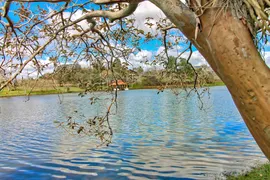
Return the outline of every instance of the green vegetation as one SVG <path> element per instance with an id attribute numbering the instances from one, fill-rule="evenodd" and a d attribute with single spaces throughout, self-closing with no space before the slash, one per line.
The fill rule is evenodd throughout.
<path id="1" fill-rule="evenodd" d="M 42 89 L 35 89 L 31 91 L 29 90 L 30 89 L 26 90 L 19 88 L 13 90 L 9 90 L 5 89 L 2 91 L 0 91 L 0 97 L 7 97 L 18 96 L 37 95 L 43 95 L 54 94 L 71 93 L 75 93 L 84 92 L 85 90 L 81 88 L 77 87 L 59 87 L 55 88 L 51 87 L 52 88 Z M 131 85 L 129 89 L 157 89 L 161 86 L 145 86 L 141 84 L 136 83 Z M 216 82 L 214 83 L 204 85 L 207 87 L 218 86 L 222 86 L 225 84 L 222 82 Z"/>
<path id="2" fill-rule="evenodd" d="M 261 166 L 258 166 L 260 167 L 255 168 L 249 172 L 241 175 L 235 175 L 227 176 L 227 179 L 230 180 L 269 180 L 270 178 L 270 164 L 265 164 Z"/>
<path id="3" fill-rule="evenodd" d="M 186 59 L 180 58 L 178 59 L 171 56 L 168 61 L 162 63 L 164 68 L 160 69 L 153 68 L 143 69 L 142 67 L 130 68 L 127 63 L 122 62 L 117 58 L 112 65 L 112 69 L 105 66 L 105 65 L 98 62 L 92 63 L 89 67 L 85 68 L 82 67 L 78 64 L 65 64 L 57 66 L 54 72 L 45 74 L 37 79 L 31 79 L 31 77 L 24 79 L 16 79 L 6 88 L 0 92 L 0 97 L 15 96 L 35 95 L 52 94 L 65 93 L 102 91 L 112 90 L 111 83 L 116 80 L 121 80 L 128 84 L 129 89 L 143 89 L 178 88 L 185 88 L 194 87 L 194 83 L 196 78 L 196 87 L 220 86 L 224 84 L 208 66 L 193 67 L 188 63 Z"/>
<path id="4" fill-rule="evenodd" d="M 186 59 L 173 57 L 171 56 L 168 61 L 164 60 L 161 65 L 164 67 L 160 69 L 153 68 L 143 69 L 142 67 L 138 67 L 130 68 L 126 62 L 121 62 L 118 58 L 113 62 L 112 67 L 106 67 L 106 65 L 98 62 L 92 63 L 90 67 L 84 68 L 77 64 L 69 64 L 61 65 L 57 67 L 54 73 L 49 74 L 45 74 L 42 78 L 48 80 L 52 78 L 56 80 L 60 87 L 66 84 L 70 84 L 80 87 L 84 89 L 97 91 L 98 90 L 104 90 L 104 86 L 109 86 L 111 82 L 117 79 L 125 82 L 131 86 L 131 88 L 137 89 L 152 86 L 160 86 L 177 85 L 180 87 L 187 87 L 193 84 L 195 79 L 197 80 L 196 82 L 199 87 L 211 85 L 216 83 L 220 83 L 221 81 L 216 75 L 208 66 L 204 66 L 192 67 L 192 65 L 188 63 Z"/>
<path id="5" fill-rule="evenodd" d="M 131 85 L 129 89 L 144 89 L 147 88 L 140 83 L 133 83 L 135 84 Z"/>
<path id="6" fill-rule="evenodd" d="M 55 88 L 51 87 L 52 88 L 42 89 L 36 89 L 32 90 L 32 91 L 28 89 L 26 90 L 18 88 L 18 89 L 13 90 L 9 90 L 5 89 L 2 91 L 0 91 L 0 97 L 4 97 L 19 96 L 36 95 L 42 95 L 53 94 L 70 93 L 83 92 L 84 90 L 80 88 L 76 87 L 59 87 Z"/>

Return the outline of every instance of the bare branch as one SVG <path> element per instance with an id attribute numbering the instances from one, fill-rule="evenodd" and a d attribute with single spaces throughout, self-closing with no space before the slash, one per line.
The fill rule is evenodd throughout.
<path id="1" fill-rule="evenodd" d="M 143 1 L 144 0 L 94 0 L 92 1 L 96 4 L 109 4 L 120 3 L 124 2 L 133 3 L 139 3 Z"/>
<path id="2" fill-rule="evenodd" d="M 36 55 L 37 55 L 43 51 L 47 46 L 49 44 L 55 39 L 56 39 L 58 34 L 62 31 L 69 27 L 78 23 L 84 20 L 86 20 L 90 23 L 90 27 L 88 31 L 92 30 L 93 31 L 97 32 L 97 30 L 93 28 L 95 28 L 96 23 L 93 19 L 93 18 L 98 17 L 102 17 L 109 18 L 111 22 L 112 21 L 125 17 L 133 13 L 136 9 L 138 5 L 138 3 L 129 3 L 127 7 L 123 9 L 116 12 L 99 10 L 95 11 L 91 11 L 86 13 L 86 14 L 74 21 L 66 25 L 61 27 L 43 46 L 41 46 L 22 64 L 17 72 L 7 81 L 0 87 L 0 91 L 1 90 L 9 84 L 22 72 L 26 65 L 34 59 Z"/>
<path id="3" fill-rule="evenodd" d="M 5 17 L 7 16 L 8 12 L 10 7 L 11 1 L 7 0 L 9 1 L 6 1 L 3 7 L 2 6 L 3 12 L 2 16 Z"/>
<path id="4" fill-rule="evenodd" d="M 173 29 L 177 29 L 178 28 L 174 25 L 170 25 L 170 26 L 162 28 L 161 29 L 161 30 L 165 31 Z"/>

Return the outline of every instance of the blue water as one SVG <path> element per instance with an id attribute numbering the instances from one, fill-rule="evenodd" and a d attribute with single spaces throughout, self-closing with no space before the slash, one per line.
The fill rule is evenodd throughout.
<path id="1" fill-rule="evenodd" d="M 103 93 L 94 93 L 102 100 L 91 106 L 88 95 L 82 98 L 76 94 L 37 96 L 32 96 L 30 101 L 25 102 L 26 97 L 0 98 L 0 179 L 140 179 L 214 179 L 224 172 L 241 171 L 257 163 L 267 161 L 250 134 L 236 108 L 227 89 L 223 87 L 212 87 L 209 94 L 203 98 L 204 108 L 200 110 L 200 103 L 194 95 L 186 99 L 184 94 L 176 95 L 169 90 L 157 95 L 157 90 L 134 90 L 118 92 L 118 108 L 113 108 L 110 120 L 114 132 L 112 144 L 108 147 L 97 147 L 97 141 L 91 137 L 85 136 L 71 135 L 61 128 L 57 128 L 54 120 L 65 121 L 68 116 L 74 116 L 76 110 L 77 119 L 85 120 L 89 117 L 103 114 L 110 95 Z"/>

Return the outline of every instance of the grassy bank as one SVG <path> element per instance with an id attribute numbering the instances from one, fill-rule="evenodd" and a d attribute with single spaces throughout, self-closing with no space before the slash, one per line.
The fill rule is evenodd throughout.
<path id="1" fill-rule="evenodd" d="M 140 84 L 134 84 L 130 86 L 129 89 L 160 89 L 161 86 L 148 86 Z M 226 85 L 222 82 L 213 82 L 215 83 L 205 84 L 204 87 L 222 86 L 224 86 Z M 167 88 L 174 88 L 177 86 L 173 85 L 168 85 Z M 191 84 L 187 86 L 192 87 L 193 87 L 193 84 Z"/>
<path id="2" fill-rule="evenodd" d="M 5 89 L 1 91 L 0 92 L 0 97 L 6 97 L 19 96 L 38 95 L 58 94 L 65 93 L 77 93 L 82 92 L 85 90 L 77 87 L 60 87 L 54 88 L 50 86 L 46 88 L 34 88 L 30 93 L 30 89 L 26 89 L 19 87 L 14 90 L 11 90 Z M 133 84 L 135 85 L 131 85 L 129 89 L 131 90 L 134 89 L 158 89 L 162 86 L 146 86 L 139 84 Z M 206 87 L 217 86 L 222 86 L 225 84 L 222 82 L 216 82 L 214 83 L 205 85 Z M 175 86 L 171 86 L 171 88 L 175 88 Z M 170 88 L 170 86 L 167 87 Z"/>
<path id="3" fill-rule="evenodd" d="M 70 88 L 64 87 L 58 87 L 56 88 L 51 88 L 41 89 L 37 89 L 31 90 L 33 91 L 17 88 L 19 89 L 13 90 L 9 90 L 5 89 L 2 91 L 0 91 L 0 97 L 4 97 L 21 96 L 26 96 L 30 94 L 31 95 L 43 95 L 65 93 L 70 93 L 83 92 L 84 90 L 80 88 L 76 87 L 68 87 Z"/>
<path id="4" fill-rule="evenodd" d="M 234 175 L 228 176 L 227 177 L 228 180 L 269 180 L 270 178 L 270 164 L 268 163 L 269 164 L 265 164 L 261 166 L 254 168 L 249 172 L 242 174 L 238 175 Z"/>

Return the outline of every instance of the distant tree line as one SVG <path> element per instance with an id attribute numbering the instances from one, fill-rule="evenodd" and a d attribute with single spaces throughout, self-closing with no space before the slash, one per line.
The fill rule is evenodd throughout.
<path id="1" fill-rule="evenodd" d="M 189 64 L 186 59 L 181 58 L 177 60 L 175 57 L 171 56 L 167 62 L 163 63 L 163 68 L 157 68 L 153 67 L 148 69 L 143 69 L 142 67 L 130 68 L 128 66 L 129 64 L 125 62 L 121 62 L 118 58 L 114 61 L 111 68 L 106 67 L 105 65 L 98 62 L 92 63 L 91 66 L 86 68 L 82 67 L 78 64 L 66 64 L 58 66 L 53 73 L 46 74 L 40 78 L 47 79 L 54 78 L 60 86 L 70 85 L 79 87 L 84 88 L 92 88 L 98 90 L 98 89 L 108 87 L 110 83 L 114 80 L 120 79 L 128 83 L 131 88 L 142 88 L 146 86 L 178 85 L 180 86 L 193 84 L 196 77 L 199 84 L 210 84 L 215 82 L 219 80 L 213 71 L 206 65 L 198 67 L 194 67 Z"/>

